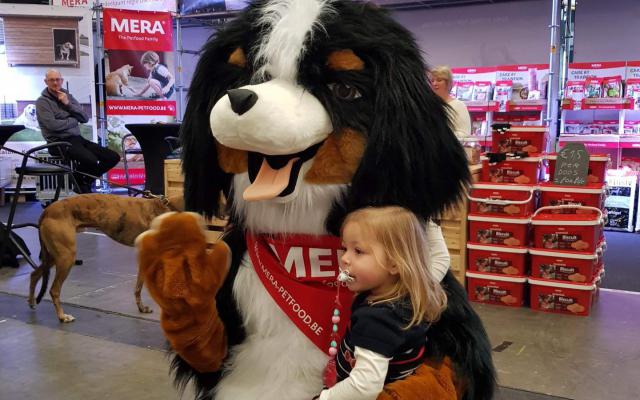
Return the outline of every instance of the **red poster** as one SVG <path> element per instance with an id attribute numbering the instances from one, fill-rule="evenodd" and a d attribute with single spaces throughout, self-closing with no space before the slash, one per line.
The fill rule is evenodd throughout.
<path id="1" fill-rule="evenodd" d="M 104 9 L 104 36 L 108 59 L 106 65 L 105 88 L 107 103 L 107 115 L 125 115 L 176 116 L 175 87 L 175 75 L 172 33 L 172 18 L 170 13 Z"/>
<path id="2" fill-rule="evenodd" d="M 129 123 L 152 123 L 175 122 L 176 110 L 175 66 L 173 53 L 172 18 L 170 12 L 155 12 L 128 10 L 104 9 L 104 46 L 106 51 L 104 88 L 106 96 L 107 128 L 110 147 L 121 153 L 121 148 L 132 149 L 139 148 L 135 138 L 129 137 L 123 141 L 123 136 L 130 133 L 124 126 Z M 144 183 L 144 163 L 141 154 L 128 154 L 129 184 Z M 120 183 L 125 182 L 123 165 L 121 164 L 110 171 L 110 179 Z"/>
<path id="3" fill-rule="evenodd" d="M 142 50 L 167 51 L 173 51 L 172 29 L 172 21 L 170 13 L 134 11 L 124 10 L 104 9 L 104 43 L 105 49 L 122 50 Z"/>

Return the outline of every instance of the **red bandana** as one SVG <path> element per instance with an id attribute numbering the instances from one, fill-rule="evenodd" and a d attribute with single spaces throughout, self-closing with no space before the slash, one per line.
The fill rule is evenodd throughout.
<path id="1" fill-rule="evenodd" d="M 249 255 L 256 271 L 267 291 L 282 310 L 299 329 L 322 351 L 326 353 L 331 340 L 333 311 L 336 306 L 335 302 L 339 260 L 342 254 L 341 241 L 337 236 L 285 235 L 255 235 L 247 233 L 246 238 Z M 349 321 L 353 294 L 347 290 L 340 290 L 339 295 L 341 307 L 341 322 L 337 333 L 342 337 Z"/>

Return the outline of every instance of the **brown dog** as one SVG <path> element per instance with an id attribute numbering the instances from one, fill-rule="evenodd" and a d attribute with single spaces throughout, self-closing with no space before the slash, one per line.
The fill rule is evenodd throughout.
<path id="1" fill-rule="evenodd" d="M 96 228 L 117 242 L 132 247 L 136 237 L 148 229 L 153 219 L 161 214 L 172 211 L 182 211 L 184 207 L 182 197 L 166 199 L 154 198 L 150 199 L 101 194 L 82 194 L 55 202 L 46 208 L 39 220 L 39 233 L 41 249 L 41 265 L 31 275 L 28 304 L 33 308 L 39 303 L 46 290 L 49 269 L 55 265 L 56 271 L 50 293 L 58 318 L 62 322 L 72 322 L 74 317 L 63 312 L 60 300 L 61 287 L 76 259 L 76 232 L 84 228 Z M 142 277 L 138 274 L 135 292 L 136 303 L 140 312 L 150 313 L 152 309 L 142 304 L 140 295 L 143 283 Z M 36 283 L 44 276 L 43 283 L 38 298 L 34 300 Z"/>
<path id="2" fill-rule="evenodd" d="M 129 77 L 131 74 L 133 67 L 128 64 L 122 66 L 106 75 L 105 80 L 105 84 L 107 95 L 112 96 L 125 96 L 128 94 L 124 92 L 127 91 L 131 94 L 136 93 L 128 86 L 129 82 Z"/>

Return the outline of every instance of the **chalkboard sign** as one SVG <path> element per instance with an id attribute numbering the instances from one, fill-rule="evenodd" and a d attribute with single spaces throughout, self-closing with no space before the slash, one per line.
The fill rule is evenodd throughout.
<path id="1" fill-rule="evenodd" d="M 568 143 L 557 155 L 553 180 L 554 184 L 572 186 L 583 186 L 587 184 L 587 179 L 589 163 L 589 154 L 583 143 Z"/>

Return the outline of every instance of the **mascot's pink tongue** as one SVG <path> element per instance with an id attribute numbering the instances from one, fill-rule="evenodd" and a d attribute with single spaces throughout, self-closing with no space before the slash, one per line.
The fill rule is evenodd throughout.
<path id="1" fill-rule="evenodd" d="M 244 200 L 249 201 L 256 201 L 273 199 L 286 189 L 289 183 L 292 168 L 294 163 L 299 158 L 292 158 L 283 168 L 276 170 L 272 169 L 264 158 L 260 169 L 253 183 L 244 191 L 243 196 Z"/>

